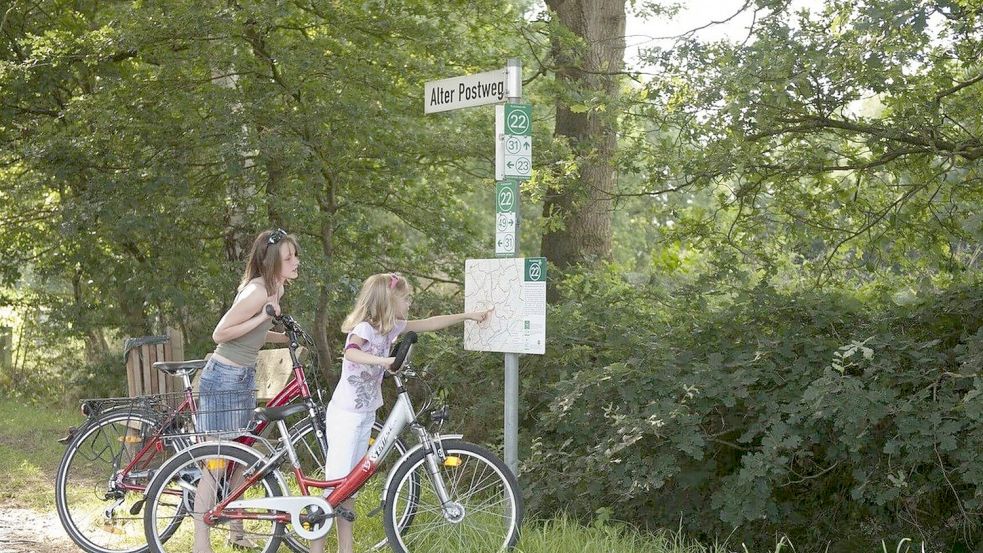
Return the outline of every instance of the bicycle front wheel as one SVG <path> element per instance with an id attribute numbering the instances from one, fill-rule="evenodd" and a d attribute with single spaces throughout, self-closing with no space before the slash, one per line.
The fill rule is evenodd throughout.
<path id="1" fill-rule="evenodd" d="M 169 457 L 187 443 L 179 439 L 164 439 L 157 434 L 158 414 L 140 409 L 116 409 L 105 413 L 86 424 L 68 446 L 56 473 L 55 486 L 55 502 L 60 521 L 71 539 L 83 550 L 89 553 L 141 553 L 146 551 L 141 513 L 143 493 L 155 471 Z"/>
<path id="2" fill-rule="evenodd" d="M 449 551 L 496 552 L 511 549 L 518 541 L 523 511 L 523 503 L 515 477 L 501 459 L 485 448 L 458 440 L 444 440 L 442 444 L 448 458 L 442 463 L 435 457 L 439 477 L 451 503 L 443 506 L 437 492 L 437 483 L 428 468 L 428 453 L 422 450 L 415 452 L 397 466 L 386 494 L 384 524 L 390 546 L 398 553 L 412 553 Z M 404 515 L 408 508 L 416 514 L 407 525 Z M 413 497 L 414 483 L 418 484 L 417 497 Z"/>

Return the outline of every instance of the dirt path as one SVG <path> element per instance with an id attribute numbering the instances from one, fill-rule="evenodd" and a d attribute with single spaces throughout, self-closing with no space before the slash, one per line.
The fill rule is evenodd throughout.
<path id="1" fill-rule="evenodd" d="M 28 509 L 18 508 L 0 507 L 0 551 L 7 553 L 76 553 L 80 551 L 66 535 L 55 513 L 43 513 Z"/>

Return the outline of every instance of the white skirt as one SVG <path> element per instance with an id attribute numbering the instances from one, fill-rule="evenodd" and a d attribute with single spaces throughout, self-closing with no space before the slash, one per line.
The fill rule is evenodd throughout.
<path id="1" fill-rule="evenodd" d="M 325 480 L 339 479 L 347 476 L 367 452 L 373 424 L 375 420 L 375 412 L 358 413 L 337 408 L 330 402 L 326 410 L 326 434 L 328 449 L 325 464 Z"/>

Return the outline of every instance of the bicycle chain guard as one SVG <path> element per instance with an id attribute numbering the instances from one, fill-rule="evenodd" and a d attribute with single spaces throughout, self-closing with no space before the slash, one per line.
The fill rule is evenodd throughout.
<path id="1" fill-rule="evenodd" d="M 262 509 L 289 513 L 293 530 L 299 537 L 310 540 L 314 540 L 325 536 L 331 528 L 333 521 L 333 510 L 324 498 L 315 496 L 286 496 L 234 501 L 227 505 L 226 509 Z M 301 517 L 317 509 L 325 513 L 323 525 L 315 529 L 307 530 Z"/>

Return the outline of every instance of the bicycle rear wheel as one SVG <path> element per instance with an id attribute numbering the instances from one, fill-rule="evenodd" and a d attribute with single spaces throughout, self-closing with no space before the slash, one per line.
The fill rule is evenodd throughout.
<path id="1" fill-rule="evenodd" d="M 60 521 L 71 539 L 83 550 L 89 553 L 141 553 L 147 550 L 140 511 L 144 491 L 155 471 L 165 460 L 187 444 L 186 440 L 175 438 L 162 438 L 156 434 L 159 415 L 149 410 L 120 408 L 107 411 L 85 425 L 67 447 L 56 474 L 55 485 L 55 502 Z"/>
<path id="2" fill-rule="evenodd" d="M 515 477 L 501 459 L 483 447 L 458 440 L 443 440 L 442 445 L 448 460 L 436 466 L 454 508 L 451 513 L 443 508 L 428 468 L 428 453 L 422 450 L 414 452 L 397 466 L 386 494 L 384 524 L 390 547 L 398 553 L 440 552 L 445 551 L 493 552 L 510 549 L 517 543 L 523 514 L 523 502 Z M 402 519 L 408 505 L 415 514 L 408 524 Z M 413 499 L 413 482 L 418 482 L 418 496 Z"/>
<path id="3" fill-rule="evenodd" d="M 227 442 L 208 442 L 183 450 L 162 466 L 147 489 L 143 521 L 145 539 L 152 553 L 188 553 L 195 545 L 195 518 L 224 499 L 243 481 L 242 472 L 262 461 L 262 456 L 254 450 Z M 277 550 L 285 534 L 285 525 L 277 521 L 246 518 L 237 522 L 226 519 L 216 521 L 206 533 L 212 549 L 216 553 L 230 553 L 250 542 L 245 548 L 263 553 L 273 553 Z M 283 484 L 275 471 L 265 475 L 247 489 L 238 499 L 257 499 L 285 495 Z M 269 509 L 249 508 L 238 510 L 236 514 L 272 517 L 278 513 Z"/>

